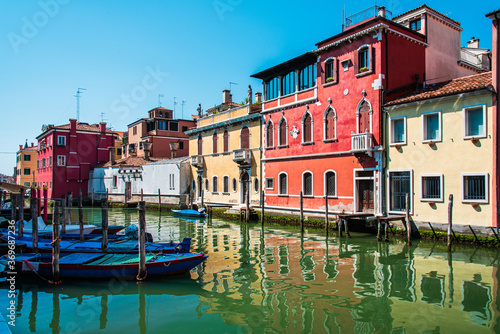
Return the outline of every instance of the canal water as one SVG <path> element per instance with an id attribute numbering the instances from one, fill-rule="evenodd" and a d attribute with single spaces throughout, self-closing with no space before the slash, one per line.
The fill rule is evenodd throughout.
<path id="1" fill-rule="evenodd" d="M 453 253 L 448 254 L 443 244 L 417 241 L 410 247 L 397 240 L 379 244 L 372 235 L 354 235 L 350 238 L 331 236 L 327 239 L 322 231 L 307 230 L 302 237 L 299 229 L 278 226 L 244 225 L 219 219 L 203 220 L 179 218 L 167 213 L 147 212 L 147 228 L 156 240 L 167 241 L 191 237 L 193 250 L 209 254 L 208 260 L 188 274 L 136 283 L 115 279 L 108 281 L 64 281 L 61 285 L 53 286 L 40 279 L 16 280 L 15 313 L 15 327 L 10 327 L 12 333 L 199 333 L 254 333 L 258 332 L 309 333 L 500 333 L 499 255 L 497 250 L 455 247 Z M 137 210 L 113 210 L 109 214 L 110 224 L 137 224 Z M 5 281 L 0 284 L 0 312 L 8 322 L 9 288 Z M 100 221 L 100 210 L 85 209 L 85 217 L 91 221 Z"/>

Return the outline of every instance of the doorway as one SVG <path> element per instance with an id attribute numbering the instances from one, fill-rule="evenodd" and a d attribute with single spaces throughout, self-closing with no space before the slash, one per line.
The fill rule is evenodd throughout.
<path id="1" fill-rule="evenodd" d="M 247 173 L 246 171 L 241 174 L 240 183 L 240 196 L 241 204 L 246 204 L 247 200 L 249 183 L 250 183 L 250 178 L 248 172 Z"/>
<path id="2" fill-rule="evenodd" d="M 374 171 L 366 171 L 356 171 L 355 178 L 355 190 L 356 208 L 356 212 L 369 213 L 374 213 L 375 204 L 374 185 Z"/>

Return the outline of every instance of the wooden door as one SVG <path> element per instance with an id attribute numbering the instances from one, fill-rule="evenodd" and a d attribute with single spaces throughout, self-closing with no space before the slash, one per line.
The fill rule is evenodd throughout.
<path id="1" fill-rule="evenodd" d="M 358 180 L 358 205 L 357 211 L 359 212 L 374 213 L 374 189 L 373 180 Z"/>
<path id="2" fill-rule="evenodd" d="M 357 133 L 369 133 L 370 131 L 370 108 L 369 104 L 365 101 L 361 104 L 359 111 L 359 132 Z"/>

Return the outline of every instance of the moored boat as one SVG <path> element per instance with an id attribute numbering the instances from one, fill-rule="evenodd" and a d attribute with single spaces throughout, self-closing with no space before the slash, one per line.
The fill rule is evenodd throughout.
<path id="1" fill-rule="evenodd" d="M 206 212 L 202 211 L 193 210 L 189 209 L 185 209 L 183 210 L 172 210 L 173 213 L 180 216 L 197 217 L 201 217 L 199 218 L 205 217 L 207 216 Z"/>

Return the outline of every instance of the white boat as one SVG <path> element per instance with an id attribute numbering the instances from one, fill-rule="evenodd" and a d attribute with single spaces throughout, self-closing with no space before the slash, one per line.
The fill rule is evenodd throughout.
<path id="1" fill-rule="evenodd" d="M 39 233 L 50 233 L 52 230 L 52 225 L 46 225 L 42 217 L 38 217 L 38 229 Z M 80 225 L 66 225 L 66 234 L 80 234 Z M 23 234 L 32 234 L 32 220 L 28 221 L 24 221 L 23 230 Z M 98 226 L 87 224 L 83 225 L 84 234 L 90 234 Z M 60 232 L 62 229 L 62 225 L 60 225 Z M 19 222 L 16 223 L 17 227 Z"/>

